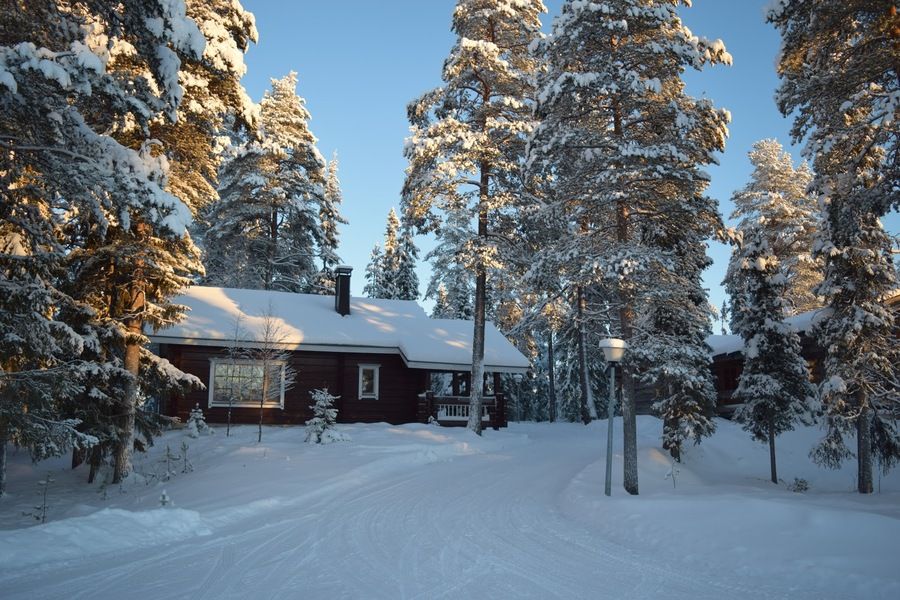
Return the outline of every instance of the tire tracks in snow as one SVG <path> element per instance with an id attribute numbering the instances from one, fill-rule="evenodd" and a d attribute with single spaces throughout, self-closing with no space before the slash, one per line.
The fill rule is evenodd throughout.
<path id="1" fill-rule="evenodd" d="M 291 499 L 272 501 L 242 515 L 210 515 L 214 536 L 182 541 L 171 546 L 124 552 L 120 556 L 92 558 L 109 561 L 109 567 L 86 573 L 80 560 L 55 571 L 38 583 L 33 572 L 7 579 L 5 589 L 28 593 L 8 598 L 113 598 L 127 592 L 129 598 L 162 600 L 188 597 L 227 600 L 231 598 L 324 598 L 409 599 L 501 597 L 530 598 L 689 598 L 693 600 L 760 597 L 760 589 L 728 583 L 726 574 L 685 572 L 681 565 L 657 565 L 659 557 L 609 542 L 597 531 L 559 512 L 558 496 L 577 475 L 603 457 L 593 440 L 551 440 L 428 463 L 412 456 L 381 459 L 336 476 L 315 490 Z"/>

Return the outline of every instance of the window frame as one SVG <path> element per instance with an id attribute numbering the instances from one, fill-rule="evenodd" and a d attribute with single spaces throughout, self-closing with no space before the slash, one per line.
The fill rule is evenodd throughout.
<path id="1" fill-rule="evenodd" d="M 254 408 L 260 408 L 260 400 L 238 402 L 216 401 L 215 396 L 215 373 L 217 365 L 256 365 L 261 367 L 266 361 L 247 359 L 210 358 L 210 369 L 208 391 L 208 408 Z M 282 360 L 267 361 L 272 365 L 280 367 L 278 380 L 279 390 L 278 400 L 262 403 L 262 408 L 273 408 L 284 409 L 286 367 L 288 362 Z"/>
<path id="2" fill-rule="evenodd" d="M 377 400 L 379 399 L 380 383 L 380 364 L 370 364 L 358 364 L 358 399 L 366 399 Z M 371 369 L 374 373 L 373 382 L 374 392 L 370 393 L 364 393 L 363 388 L 363 371 Z"/>

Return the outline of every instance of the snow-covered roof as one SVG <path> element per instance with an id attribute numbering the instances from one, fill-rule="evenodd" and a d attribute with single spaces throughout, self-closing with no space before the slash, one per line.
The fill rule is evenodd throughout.
<path id="1" fill-rule="evenodd" d="M 151 340 L 158 343 L 177 343 L 207 346 L 228 346 L 235 338 L 236 320 L 240 320 L 238 340 L 242 346 L 252 346 L 261 340 L 266 313 L 272 313 L 279 328 L 279 345 L 285 349 L 372 353 L 398 353 L 410 368 L 465 371 L 471 368 L 473 325 L 471 321 L 429 318 L 417 302 L 353 297 L 350 301 L 350 315 L 342 316 L 335 311 L 334 297 L 271 291 L 193 286 L 172 300 L 190 308 L 182 322 L 150 335 Z M 487 323 L 485 335 L 485 371 L 525 372 L 530 366 L 527 358 L 518 351 L 492 323 Z"/>
<path id="2" fill-rule="evenodd" d="M 706 343 L 712 348 L 712 355 L 714 356 L 736 352 L 740 352 L 744 350 L 744 342 L 740 335 L 711 335 L 707 337 Z M 828 316 L 832 310 L 828 308 L 822 308 L 798 314 L 784 320 L 791 325 L 799 334 L 808 331 L 813 324 L 817 323 Z"/>

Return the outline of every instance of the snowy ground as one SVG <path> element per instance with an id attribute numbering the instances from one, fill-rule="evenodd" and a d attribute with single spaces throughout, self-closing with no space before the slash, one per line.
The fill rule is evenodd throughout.
<path id="1" fill-rule="evenodd" d="M 190 440 L 180 431 L 168 433 L 147 455 L 138 456 L 138 476 L 123 488 L 85 485 L 85 470 L 69 471 L 65 459 L 33 466 L 22 454 L 11 456 L 9 496 L 0 500 L 0 585 L 4 599 L 167 598 L 710 598 L 900 598 L 900 477 L 896 472 L 880 481 L 881 492 L 865 497 L 855 494 L 853 466 L 837 473 L 816 468 L 805 457 L 818 432 L 807 429 L 779 438 L 781 477 L 808 479 L 811 491 L 801 495 L 767 482 L 767 451 L 730 422 L 720 421 L 716 436 L 689 451 L 673 486 L 668 459 L 657 449 L 660 421 L 645 416 L 639 420 L 641 496 L 628 497 L 617 476 L 612 499 L 603 496 L 605 424 L 521 424 L 477 438 L 465 431 L 424 426 L 345 425 L 353 441 L 321 447 L 302 444 L 302 428 L 267 428 L 260 446 L 253 427 L 240 427 L 228 439 L 220 427 L 214 436 Z M 186 439 L 194 471 L 158 482 L 167 443 L 175 452 Z M 55 481 L 49 489 L 49 522 L 41 526 L 21 513 L 35 505 L 39 480 L 50 470 Z M 164 488 L 175 505 L 160 509 L 158 500 Z"/>

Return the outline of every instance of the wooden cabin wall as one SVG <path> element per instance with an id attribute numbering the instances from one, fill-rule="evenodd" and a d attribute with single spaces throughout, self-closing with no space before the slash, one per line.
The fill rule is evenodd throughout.
<path id="1" fill-rule="evenodd" d="M 267 424 L 302 425 L 312 416 L 310 391 L 327 387 L 330 393 L 341 397 L 335 402 L 340 422 L 386 422 L 394 424 L 416 422 L 417 395 L 427 389 L 427 371 L 407 368 L 398 354 L 364 354 L 297 351 L 291 353 L 291 365 L 296 373 L 293 386 L 285 391 L 284 408 L 264 408 L 263 422 Z M 162 412 L 186 421 L 193 406 L 200 405 L 209 423 L 224 423 L 227 419 L 227 407 L 208 407 L 211 358 L 226 358 L 226 348 L 164 344 L 160 346 L 160 354 L 178 368 L 199 378 L 207 389 L 195 390 L 183 395 L 173 394 L 166 398 Z M 358 397 L 359 364 L 379 365 L 379 393 L 376 399 Z M 259 407 L 232 407 L 232 423 L 257 423 L 259 419 Z"/>

